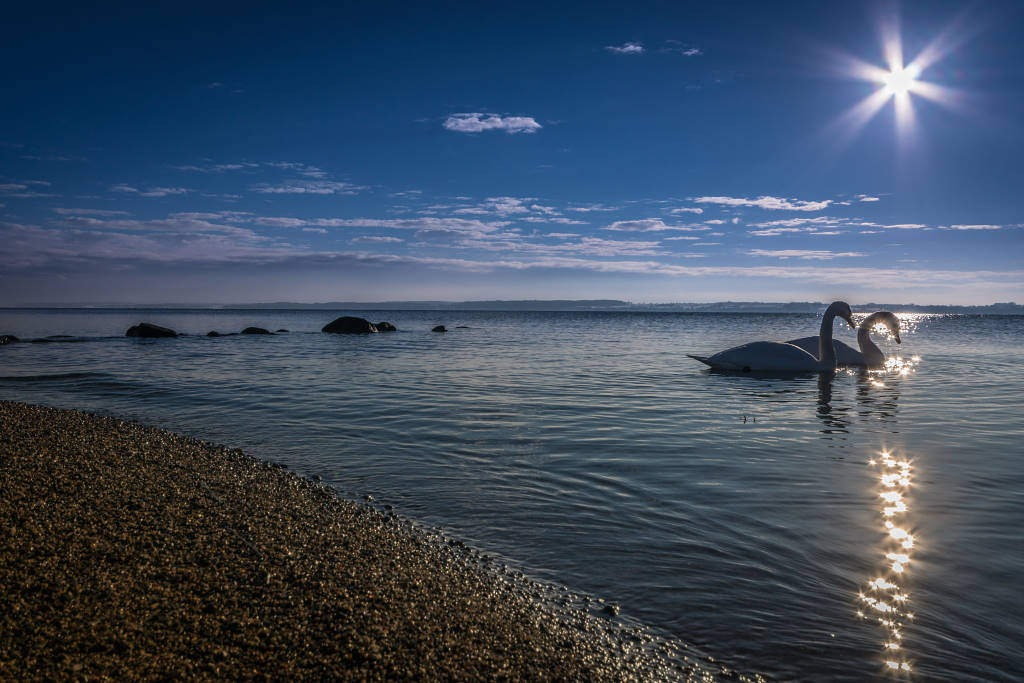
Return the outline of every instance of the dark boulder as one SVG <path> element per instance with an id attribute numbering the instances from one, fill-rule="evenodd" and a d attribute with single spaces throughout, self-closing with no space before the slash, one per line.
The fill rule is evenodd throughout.
<path id="1" fill-rule="evenodd" d="M 0 345 L 15 343 L 21 341 L 16 336 L 12 335 L 0 335 Z"/>
<path id="2" fill-rule="evenodd" d="M 322 332 L 329 333 L 354 334 L 359 334 L 374 333 L 378 332 L 377 327 L 365 319 L 356 317 L 346 316 L 342 316 L 329 323 L 322 328 Z"/>
<path id="3" fill-rule="evenodd" d="M 177 333 L 170 329 L 149 323 L 143 322 L 128 329 L 125 336 L 130 337 L 155 338 L 176 337 Z"/>
<path id="4" fill-rule="evenodd" d="M 220 333 L 216 331 L 209 331 L 206 336 L 211 337 L 220 337 L 231 336 L 235 336 L 239 333 Z"/>
<path id="5" fill-rule="evenodd" d="M 256 327 L 248 327 L 242 330 L 241 334 L 259 334 L 263 335 L 272 333 L 265 329 Z"/>
<path id="6" fill-rule="evenodd" d="M 443 325 L 437 325 L 439 326 L 435 326 L 432 330 L 434 332 L 446 332 L 447 330 L 445 326 Z"/>
<path id="7" fill-rule="evenodd" d="M 286 329 L 279 329 L 275 331 L 277 332 L 275 333 L 287 333 L 290 331 Z"/>
<path id="8" fill-rule="evenodd" d="M 397 327 L 389 322 L 384 321 L 378 322 L 375 326 L 379 332 L 390 332 L 397 331 Z"/>

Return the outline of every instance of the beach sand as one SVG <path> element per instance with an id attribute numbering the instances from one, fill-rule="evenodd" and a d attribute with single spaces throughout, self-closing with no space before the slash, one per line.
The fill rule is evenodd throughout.
<path id="1" fill-rule="evenodd" d="M 708 667 L 684 653 L 684 647 L 615 624 L 584 609 L 546 604 L 530 580 L 509 578 L 477 554 L 370 507 L 339 498 L 332 490 L 229 448 L 124 421 L 77 412 L 0 401 L 0 680 L 165 678 L 256 679 L 657 680 L 712 677 Z"/>

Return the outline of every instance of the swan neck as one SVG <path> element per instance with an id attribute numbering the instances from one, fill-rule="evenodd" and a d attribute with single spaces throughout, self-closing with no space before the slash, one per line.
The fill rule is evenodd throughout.
<path id="1" fill-rule="evenodd" d="M 818 359 L 821 364 L 834 368 L 836 363 L 835 354 L 832 337 L 833 333 L 833 324 L 835 316 L 835 312 L 830 307 L 824 314 L 819 333 L 819 348 Z"/>
<path id="2" fill-rule="evenodd" d="M 881 364 L 884 360 L 884 355 L 880 349 L 873 341 L 870 336 L 870 332 L 881 318 L 878 314 L 872 314 L 863 320 L 859 326 L 857 332 L 858 345 L 861 352 L 870 364 Z"/>

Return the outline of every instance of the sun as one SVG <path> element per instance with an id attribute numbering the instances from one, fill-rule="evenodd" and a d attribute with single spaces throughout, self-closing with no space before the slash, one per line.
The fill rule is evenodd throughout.
<path id="1" fill-rule="evenodd" d="M 881 25 L 881 44 L 884 60 L 884 66 L 867 62 L 851 55 L 839 54 L 839 71 L 844 75 L 875 84 L 875 89 L 828 125 L 827 131 L 835 143 L 844 146 L 851 143 L 860 131 L 890 102 L 893 109 L 898 138 L 902 141 L 911 141 L 916 121 L 913 99 L 921 98 L 949 109 L 957 109 L 964 113 L 969 113 L 965 103 L 965 93 L 946 86 L 922 79 L 927 70 L 950 53 L 964 41 L 956 22 L 940 34 L 911 60 L 905 61 L 898 21 L 894 19 Z"/>
<path id="2" fill-rule="evenodd" d="M 916 78 L 920 75 L 920 71 L 914 64 L 904 68 L 900 67 L 893 68 L 886 74 L 882 78 L 883 87 L 886 92 L 894 96 L 902 96 L 914 91 L 918 82 Z"/>

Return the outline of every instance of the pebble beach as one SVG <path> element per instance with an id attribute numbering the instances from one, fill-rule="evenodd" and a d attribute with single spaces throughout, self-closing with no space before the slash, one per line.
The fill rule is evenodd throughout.
<path id="1" fill-rule="evenodd" d="M 174 678 L 206 679 L 489 680 L 708 680 L 730 674 L 691 655 L 684 645 L 621 623 L 578 595 L 545 600 L 546 589 L 465 546 L 371 506 L 339 497 L 332 489 L 230 448 L 105 416 L 0 401 L 0 613 L 0 680 L 82 679 L 99 680 Z"/>

